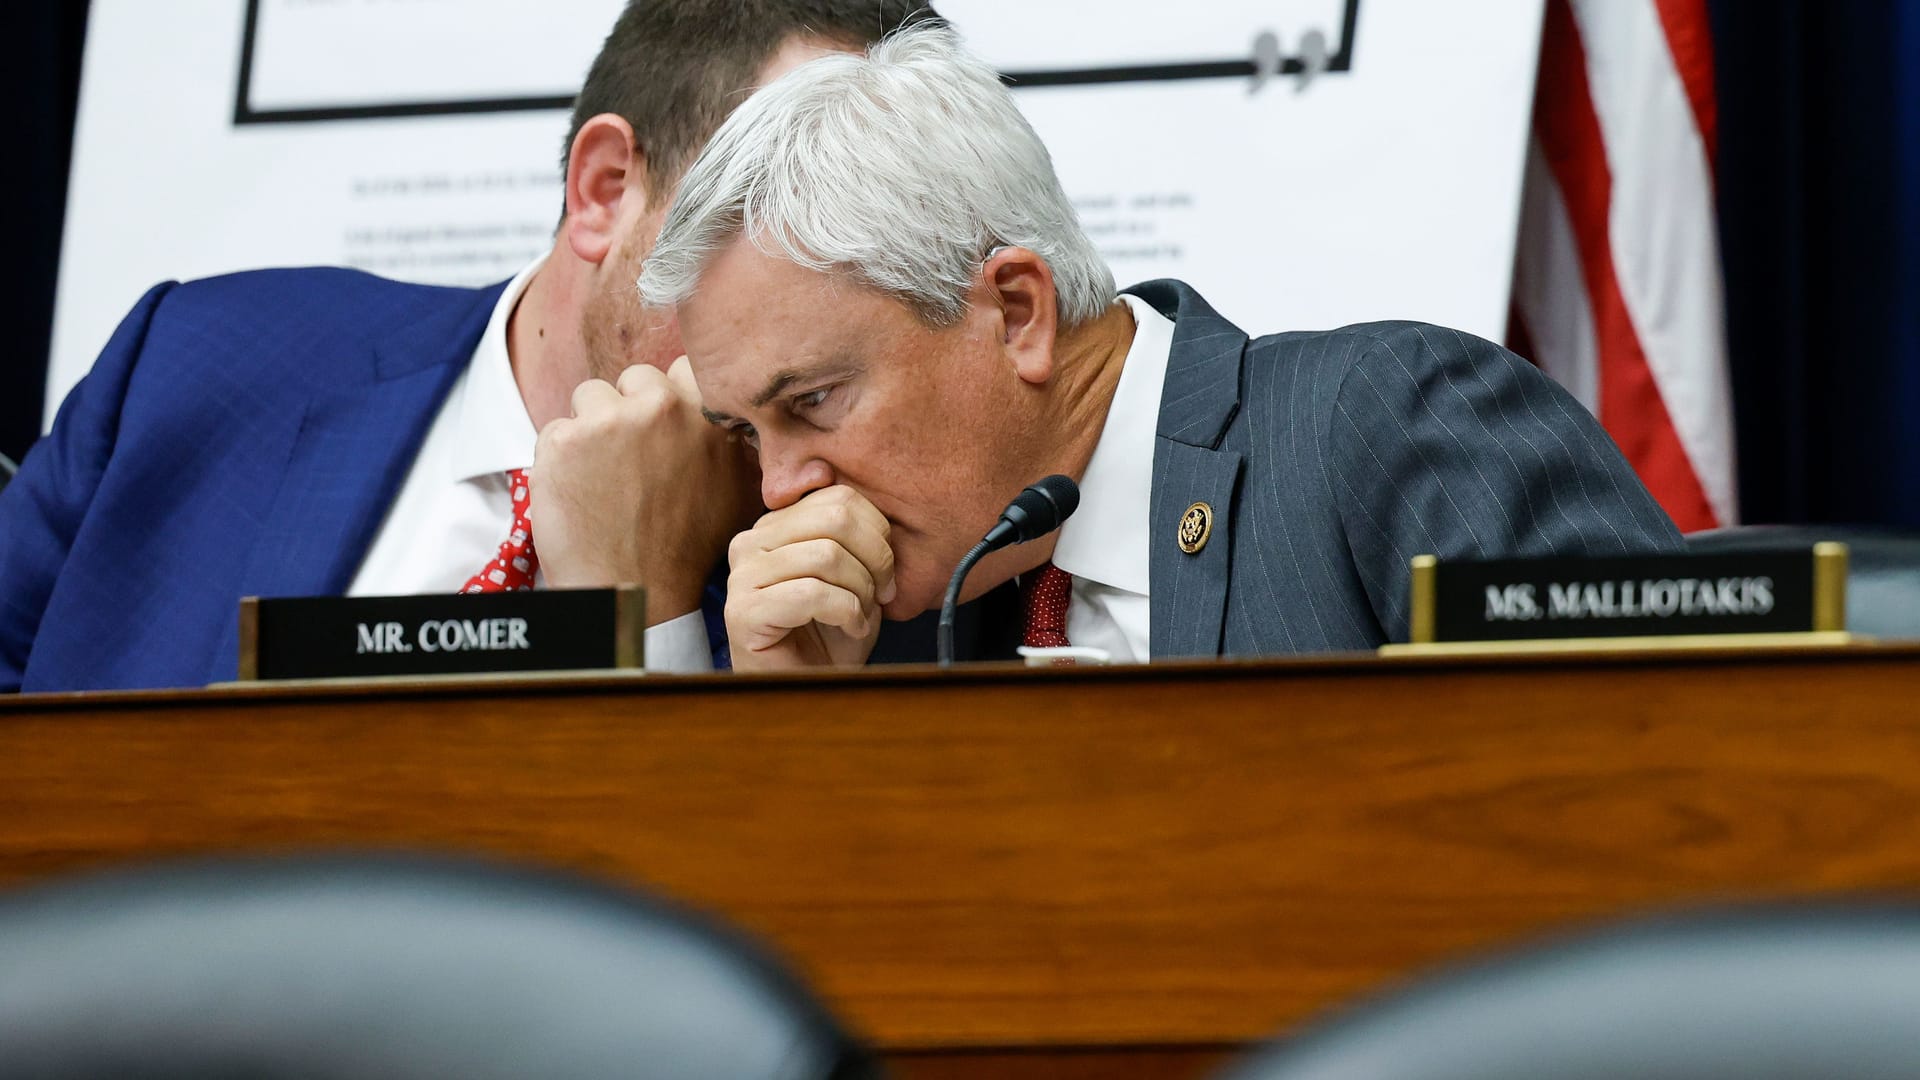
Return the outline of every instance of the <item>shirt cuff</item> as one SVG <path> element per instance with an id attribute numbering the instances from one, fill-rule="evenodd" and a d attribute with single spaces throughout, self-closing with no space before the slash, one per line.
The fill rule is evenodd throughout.
<path id="1" fill-rule="evenodd" d="M 687 614 L 647 628 L 644 632 L 645 670 L 651 673 L 670 674 L 700 674 L 713 672 L 713 660 L 703 613 L 698 609 Z"/>

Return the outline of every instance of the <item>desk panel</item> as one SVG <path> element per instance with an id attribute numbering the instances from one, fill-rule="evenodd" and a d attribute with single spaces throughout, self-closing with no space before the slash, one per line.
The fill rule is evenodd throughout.
<path id="1" fill-rule="evenodd" d="M 150 694 L 37 696 L 0 701 L 0 882 L 161 855 L 333 845 L 445 849 L 529 858 L 663 889 L 768 937 L 910 1076 L 1100 1075 L 1128 1060 L 1135 1075 L 1192 1076 L 1230 1050 L 1440 961 L 1574 923 L 1677 902 L 1920 886 L 1920 649 L 1855 649 L 1437 660 L 1352 658 L 1095 670 L 898 671 L 785 678 L 554 677 Z"/>

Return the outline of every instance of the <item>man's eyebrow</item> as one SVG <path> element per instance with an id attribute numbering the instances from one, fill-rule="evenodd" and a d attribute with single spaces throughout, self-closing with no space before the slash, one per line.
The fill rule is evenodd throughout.
<path id="1" fill-rule="evenodd" d="M 826 362 L 803 369 L 789 368 L 776 373 L 762 390 L 748 403 L 755 409 L 764 407 L 797 382 L 811 381 L 830 376 L 843 377 L 855 374 L 862 370 L 860 365 L 849 356 L 839 355 Z"/>
<path id="2" fill-rule="evenodd" d="M 754 408 L 764 407 L 802 377 L 802 373 L 793 369 L 788 369 L 775 374 L 762 391 L 748 403 Z"/>

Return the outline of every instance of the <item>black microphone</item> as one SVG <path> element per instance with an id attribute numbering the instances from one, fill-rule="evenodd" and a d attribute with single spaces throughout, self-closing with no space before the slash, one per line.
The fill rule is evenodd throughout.
<path id="1" fill-rule="evenodd" d="M 950 580 L 941 611 L 937 633 L 937 657 L 941 666 L 951 665 L 953 657 L 953 631 L 958 601 L 965 579 L 977 562 L 987 554 L 1013 544 L 1024 543 L 1048 534 L 1059 528 L 1076 509 L 1079 501 L 1079 489 L 1070 477 L 1056 474 L 1049 476 L 1026 488 L 1012 501 L 983 539 L 963 557 Z"/>

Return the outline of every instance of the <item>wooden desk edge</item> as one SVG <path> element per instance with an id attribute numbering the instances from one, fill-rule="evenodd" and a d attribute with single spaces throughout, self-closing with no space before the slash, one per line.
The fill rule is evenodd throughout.
<path id="1" fill-rule="evenodd" d="M 1238 681 L 1247 679 L 1348 677 L 1369 673 L 1468 672 L 1609 667 L 1735 667 L 1751 665 L 1909 662 L 1920 659 L 1920 642 L 1864 642 L 1845 646 L 1780 644 L 1676 649 L 1600 649 L 1572 652 L 1492 651 L 1467 655 L 1389 655 L 1344 653 L 1278 658 L 1172 661 L 1133 665 L 1031 668 L 1019 663 L 979 663 L 944 669 L 931 664 L 762 674 L 667 675 L 612 671 L 529 673 L 221 684 L 202 688 L 42 693 L 0 695 L 0 714 L 119 707 L 240 704 L 256 705 L 298 700 L 457 696 L 475 693 L 520 696 L 625 693 L 640 695 L 723 689 L 740 693 L 800 688 L 843 689 L 995 685 L 1024 681 Z"/>

